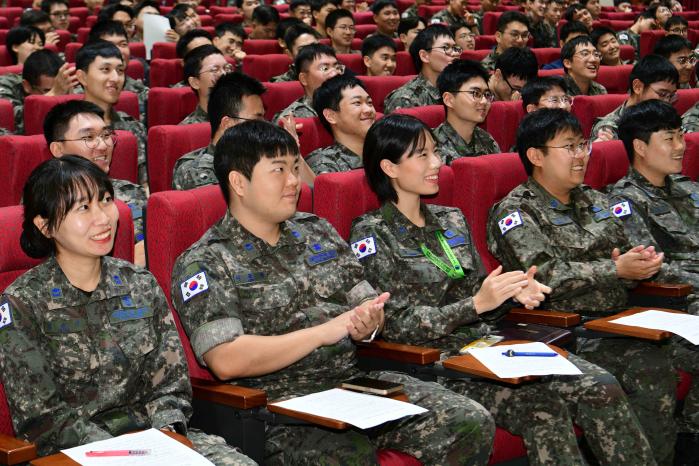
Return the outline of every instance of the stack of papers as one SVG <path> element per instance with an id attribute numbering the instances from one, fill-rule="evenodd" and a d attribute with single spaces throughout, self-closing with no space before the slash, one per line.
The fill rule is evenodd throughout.
<path id="1" fill-rule="evenodd" d="M 695 345 L 699 344 L 699 316 L 695 316 L 682 313 L 673 313 L 656 310 L 650 310 L 612 320 L 611 319 L 610 323 L 646 328 L 671 332 L 684 338 Z"/>
<path id="2" fill-rule="evenodd" d="M 573 364 L 558 354 L 554 357 L 519 356 L 511 357 L 502 354 L 508 351 L 550 353 L 555 352 L 545 344 L 540 342 L 522 344 L 501 345 L 484 348 L 473 348 L 468 352 L 497 376 L 501 378 L 514 378 L 528 376 L 561 375 L 579 375 L 583 373 Z"/>
<path id="3" fill-rule="evenodd" d="M 110 439 L 94 442 L 61 451 L 82 466 L 122 466 L 126 464 L 136 466 L 158 466 L 167 465 L 190 466 L 215 466 L 204 457 L 188 447 L 158 430 L 151 429 L 141 432 L 124 435 Z M 149 454 L 140 456 L 90 457 L 86 456 L 87 451 L 104 451 L 106 450 L 149 450 Z"/>
<path id="4" fill-rule="evenodd" d="M 361 429 L 367 429 L 402 417 L 424 413 L 428 410 L 413 404 L 378 396 L 359 393 L 341 389 L 329 390 L 295 398 L 272 404 L 284 408 L 300 412 L 337 420 L 353 425 Z"/>

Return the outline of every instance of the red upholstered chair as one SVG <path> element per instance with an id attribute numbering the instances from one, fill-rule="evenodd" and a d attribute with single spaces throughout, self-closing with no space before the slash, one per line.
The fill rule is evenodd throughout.
<path id="1" fill-rule="evenodd" d="M 396 109 L 395 113 L 400 114 L 405 114 L 413 116 L 419 119 L 428 126 L 433 129 L 443 123 L 446 117 L 445 114 L 445 110 L 443 105 L 430 105 L 418 107 Z"/>
<path id="2" fill-rule="evenodd" d="M 0 45 L 0 66 L 9 66 L 14 65 L 12 59 L 7 51 L 6 46 L 4 45 Z"/>
<path id="3" fill-rule="evenodd" d="M 11 27 L 15 26 L 19 19 L 24 9 L 20 7 L 0 7 L 0 16 L 6 18 L 10 26 Z"/>
<path id="4" fill-rule="evenodd" d="M 537 75 L 538 77 L 551 76 L 564 76 L 564 70 L 561 68 L 562 69 L 538 70 Z"/>
<path id="5" fill-rule="evenodd" d="M 1 66 L 0 69 L 0 75 L 9 74 L 21 74 L 23 70 L 23 65 L 17 65 Z"/>
<path id="6" fill-rule="evenodd" d="M 289 68 L 292 62 L 291 58 L 284 54 L 269 54 L 267 55 L 246 55 L 243 61 L 243 69 L 245 73 L 263 82 L 267 82 L 273 77 L 285 73 Z"/>
<path id="7" fill-rule="evenodd" d="M 465 59 L 472 60 L 480 62 L 490 53 L 490 49 L 484 48 L 483 49 L 467 50 L 463 51 L 460 57 L 461 59 Z"/>
<path id="8" fill-rule="evenodd" d="M 243 16 L 240 14 L 229 14 L 223 13 L 215 15 L 213 20 L 215 26 L 216 26 L 222 23 L 228 23 L 241 24 L 243 21 Z"/>
<path id="9" fill-rule="evenodd" d="M 60 103 L 70 100 L 80 100 L 84 97 L 80 94 L 71 94 L 63 96 L 53 96 L 35 95 L 27 96 L 25 100 L 24 111 L 25 134 L 28 135 L 43 133 L 43 122 L 46 115 L 51 108 Z M 121 93 L 119 100 L 114 107 L 117 111 L 124 111 L 135 119 L 139 119 L 139 106 L 137 96 L 131 92 L 125 91 Z"/>
<path id="10" fill-rule="evenodd" d="M 412 59 L 409 52 L 404 51 L 400 51 L 396 53 L 396 67 L 394 75 L 399 76 L 403 76 L 407 75 L 414 76 L 416 72 Z"/>
<path id="11" fill-rule="evenodd" d="M 77 17 L 79 18 L 82 24 L 85 24 L 90 27 L 93 25 L 87 25 L 86 22 L 89 15 L 89 11 L 88 11 L 87 7 L 72 7 L 74 8 L 69 8 L 69 12 L 70 16 Z"/>
<path id="12" fill-rule="evenodd" d="M 627 29 L 631 26 L 633 25 L 634 21 L 632 20 L 611 20 L 611 19 L 605 21 L 606 25 L 612 29 L 616 31 L 621 31 Z"/>
<path id="13" fill-rule="evenodd" d="M 606 94 L 608 95 L 588 96 L 575 96 L 573 104 L 572 113 L 577 117 L 580 122 L 584 136 L 589 137 L 596 118 L 603 117 L 614 110 L 625 101 L 628 96 L 624 94 Z"/>
<path id="14" fill-rule="evenodd" d="M 129 47 L 131 55 L 131 59 L 137 58 L 146 59 L 145 44 L 141 42 L 129 42 Z"/>
<path id="15" fill-rule="evenodd" d="M 355 23 L 356 24 L 374 24 L 373 15 L 374 14 L 370 11 L 365 11 L 361 12 L 354 12 L 353 15 Z"/>
<path id="16" fill-rule="evenodd" d="M 623 65 L 619 66 L 601 66 L 599 70 L 596 82 L 604 86 L 609 94 L 627 94 L 629 86 L 629 78 L 633 65 Z"/>
<path id="17" fill-rule="evenodd" d="M 492 35 L 496 33 L 497 27 L 497 23 L 499 19 L 503 12 L 486 12 L 483 17 L 483 33 L 487 35 Z"/>
<path id="18" fill-rule="evenodd" d="M 151 51 L 151 59 L 159 58 L 170 59 L 178 58 L 176 52 L 176 43 L 168 42 L 155 42 Z"/>
<path id="19" fill-rule="evenodd" d="M 560 58 L 560 48 L 533 48 L 532 51 L 536 56 L 539 67 L 551 62 Z"/>
<path id="20" fill-rule="evenodd" d="M 387 76 L 357 76 L 364 84 L 372 99 L 377 112 L 384 112 L 384 100 L 389 93 L 401 86 L 413 78 L 415 76 L 396 76 L 385 77 Z"/>
<path id="21" fill-rule="evenodd" d="M 374 24 L 356 24 L 356 29 L 355 38 L 363 39 L 372 34 L 376 32 L 377 26 Z"/>
<path id="22" fill-rule="evenodd" d="M 637 15 L 633 12 L 629 13 L 623 12 L 601 12 L 600 17 L 602 19 L 616 20 L 633 21 Z"/>
<path id="23" fill-rule="evenodd" d="M 442 10 L 443 10 L 447 7 L 444 5 L 420 5 L 418 8 L 418 15 L 428 20 L 429 21 L 431 17 Z"/>
<path id="24" fill-rule="evenodd" d="M 283 52 L 277 40 L 271 39 L 248 39 L 244 41 L 243 50 L 246 54 L 260 55 L 273 54 L 282 54 Z"/>
<path id="25" fill-rule="evenodd" d="M 683 169 L 682 173 L 695 181 L 699 181 L 699 133 L 689 133 L 685 135 L 685 139 L 687 146 L 684 159 L 683 160 Z"/>
<path id="26" fill-rule="evenodd" d="M 15 131 L 15 126 L 13 108 L 12 103 L 8 100 L 0 99 L 0 128 L 4 128 L 11 132 Z"/>
<path id="27" fill-rule="evenodd" d="M 482 128 L 491 134 L 503 152 L 509 151 L 516 141 L 516 134 L 519 123 L 524 116 L 525 112 L 521 101 L 498 101 L 493 103 Z"/>
<path id="28" fill-rule="evenodd" d="M 270 121 L 275 114 L 284 109 L 293 102 L 304 95 L 304 91 L 301 85 L 298 81 L 292 81 L 290 82 L 281 82 L 273 83 L 265 82 L 264 85 L 267 90 L 262 96 L 263 101 L 265 108 L 265 117 Z"/>
<path id="29" fill-rule="evenodd" d="M 6 18 L 0 18 L 0 29 L 8 30 L 10 29 L 10 25 Z"/>
<path id="30" fill-rule="evenodd" d="M 87 42 L 90 30 L 90 28 L 88 27 L 79 27 L 77 33 L 77 42 L 83 43 Z"/>
<path id="31" fill-rule="evenodd" d="M 622 60 L 627 61 L 634 61 L 635 59 L 635 50 L 633 46 L 629 45 L 621 45 L 620 48 L 620 56 Z"/>
<path id="32" fill-rule="evenodd" d="M 684 114 L 685 112 L 697 102 L 699 101 L 699 89 L 695 88 L 689 89 L 679 89 L 677 92 L 678 96 L 678 100 L 674 103 L 674 107 L 680 115 Z"/>
<path id="33" fill-rule="evenodd" d="M 584 183 L 595 189 L 600 190 L 605 187 L 616 182 L 627 174 L 629 166 L 628 158 L 622 141 L 618 140 L 598 142 L 592 145 L 592 154 L 589 160 L 584 180 Z"/>
<path id="34" fill-rule="evenodd" d="M 176 161 L 185 154 L 193 150 L 207 146 L 211 137 L 210 125 L 206 123 L 199 123 L 190 125 L 166 125 L 151 127 L 148 134 L 148 164 L 149 184 L 151 193 L 172 189 L 173 172 Z"/>
<path id="35" fill-rule="evenodd" d="M 125 71 L 127 76 L 133 79 L 139 80 L 143 80 L 145 76 L 145 69 L 143 63 L 139 60 L 135 60 L 131 59 L 128 64 Z"/>
<path id="36" fill-rule="evenodd" d="M 489 53 L 493 47 L 497 45 L 496 39 L 494 35 L 483 34 L 485 35 L 479 35 L 475 37 L 475 50 L 482 50 L 487 49 Z"/>
<path id="37" fill-rule="evenodd" d="M 214 20 L 216 16 L 220 14 L 234 14 L 238 11 L 237 7 L 233 6 L 224 6 L 214 5 L 209 8 L 209 12 L 214 18 Z"/>
<path id="38" fill-rule="evenodd" d="M 148 127 L 151 128 L 160 125 L 176 125 L 180 122 L 196 108 L 197 104 L 197 98 L 193 90 L 188 87 L 176 88 L 156 87 L 150 89 L 148 95 L 147 110 Z"/>
<path id="39" fill-rule="evenodd" d="M 183 64 L 181 59 L 176 58 L 172 59 L 153 59 L 150 63 L 150 88 L 161 87 L 168 87 L 177 83 L 183 80 Z"/>
<path id="40" fill-rule="evenodd" d="M 303 125 L 299 131 L 299 143 L 301 155 L 305 157 L 311 152 L 316 149 L 332 145 L 334 141 L 333 137 L 323 126 L 317 116 L 312 118 L 297 118 L 296 120 L 297 124 Z"/>
<path id="41" fill-rule="evenodd" d="M 653 52 L 656 42 L 665 35 L 665 30 L 651 30 L 649 31 L 645 31 L 641 33 L 640 44 L 640 56 L 642 57 Z"/>
<path id="42" fill-rule="evenodd" d="M 347 69 L 358 75 L 362 75 L 366 74 L 366 68 L 363 62 L 362 56 L 359 54 L 337 54 L 338 61 L 345 65 Z"/>

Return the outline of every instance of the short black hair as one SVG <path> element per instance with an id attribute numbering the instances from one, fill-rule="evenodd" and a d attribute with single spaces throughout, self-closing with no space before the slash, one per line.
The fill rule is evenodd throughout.
<path id="1" fill-rule="evenodd" d="M 159 3 L 153 0 L 144 0 L 136 5 L 134 8 L 134 12 L 137 17 L 145 7 L 151 7 L 155 8 L 160 14 L 160 7 Z"/>
<path id="2" fill-rule="evenodd" d="M 589 36 L 585 35 L 576 37 L 565 43 L 561 49 L 561 61 L 564 62 L 564 60 L 572 60 L 578 46 L 590 45 L 594 46 Z M 567 73 L 568 69 L 564 67 L 564 72 Z"/>
<path id="3" fill-rule="evenodd" d="M 397 31 L 398 35 L 403 34 L 417 27 L 421 21 L 423 25 L 427 26 L 427 21 L 423 17 L 417 16 L 412 16 L 405 18 L 401 18 Z"/>
<path id="4" fill-rule="evenodd" d="M 693 50 L 692 44 L 685 38 L 679 35 L 674 34 L 670 34 L 664 36 L 657 41 L 653 49 L 653 53 L 669 59 L 672 54 L 679 52 L 684 49 Z"/>
<path id="5" fill-rule="evenodd" d="M 184 80 L 185 83 L 189 83 L 189 77 L 198 77 L 201 71 L 202 63 L 204 59 L 211 55 L 219 54 L 223 56 L 222 52 L 219 49 L 212 45 L 207 44 L 195 48 L 185 55 L 183 68 Z"/>
<path id="6" fill-rule="evenodd" d="M 94 103 L 84 100 L 71 100 L 58 104 L 51 108 L 44 119 L 43 128 L 47 145 L 64 138 L 70 124 L 70 120 L 77 115 L 82 114 L 93 114 L 98 116 L 103 119 L 104 117 L 104 111 Z"/>
<path id="7" fill-rule="evenodd" d="M 505 11 L 499 18 L 497 24 L 497 31 L 503 34 L 508 25 L 513 22 L 519 22 L 530 28 L 530 23 L 527 17 L 522 13 L 518 11 Z"/>
<path id="8" fill-rule="evenodd" d="M 563 131 L 569 130 L 576 134 L 582 136 L 583 134 L 580 124 L 576 117 L 570 112 L 560 109 L 556 109 L 542 108 L 524 116 L 518 127 L 516 145 L 518 154 L 527 174 L 531 176 L 533 172 L 533 166 L 527 156 L 527 150 L 532 147 L 541 149 L 546 155 L 547 151 L 545 146 L 560 133 Z"/>
<path id="9" fill-rule="evenodd" d="M 393 0 L 377 0 L 370 6 L 370 10 L 374 15 L 378 15 L 382 10 L 388 7 L 392 7 L 398 9 L 397 3 Z"/>
<path id="10" fill-rule="evenodd" d="M 126 13 L 133 19 L 135 16 L 134 10 L 130 7 L 119 3 L 108 5 L 102 8 L 99 13 L 97 17 L 98 21 L 108 20 L 112 20 L 114 15 L 115 14 L 120 11 Z"/>
<path id="11" fill-rule="evenodd" d="M 639 21 L 645 19 L 651 19 L 655 20 L 655 11 L 650 9 L 642 12 L 635 18 L 634 23 L 634 24 Z"/>
<path id="12" fill-rule="evenodd" d="M 629 77 L 629 91 L 631 94 L 633 81 L 637 79 L 642 82 L 645 86 L 658 82 L 662 82 L 666 81 L 675 84 L 675 86 L 679 86 L 679 75 L 673 64 L 666 58 L 659 55 L 650 54 L 641 58 L 633 67 Z"/>
<path id="13" fill-rule="evenodd" d="M 436 140 L 430 128 L 420 120 L 412 116 L 394 113 L 376 121 L 369 129 L 366 136 L 363 149 L 363 165 L 368 184 L 381 203 L 389 202 L 398 202 L 398 195 L 391 183 L 390 179 L 381 168 L 380 164 L 382 160 L 386 159 L 395 164 L 399 163 L 403 155 L 407 152 L 409 158 L 424 146 L 428 136 Z"/>
<path id="14" fill-rule="evenodd" d="M 330 56 L 336 58 L 336 54 L 333 48 L 327 45 L 317 43 L 319 44 L 310 44 L 301 48 L 294 60 L 294 68 L 298 74 L 299 73 L 307 71 L 309 65 L 314 61 L 324 55 Z"/>
<path id="15" fill-rule="evenodd" d="M 580 3 L 575 3 L 571 5 L 564 11 L 563 18 L 567 21 L 575 21 L 575 13 L 582 10 L 586 10 L 586 6 Z"/>
<path id="16" fill-rule="evenodd" d="M 244 40 L 248 38 L 247 34 L 244 29 L 240 24 L 236 24 L 228 22 L 224 22 L 219 24 L 215 28 L 215 33 L 216 37 L 223 37 L 226 33 L 230 33 L 243 39 Z"/>
<path id="17" fill-rule="evenodd" d="M 263 157 L 274 158 L 288 154 L 300 157 L 297 143 L 289 133 L 277 125 L 264 121 L 255 120 L 253 121 L 245 121 L 226 130 L 223 135 L 216 144 L 214 156 L 214 171 L 226 203 L 230 203 L 230 190 L 228 178 L 231 171 L 237 171 L 250 180 L 255 167 Z"/>
<path id="18" fill-rule="evenodd" d="M 458 92 L 463 84 L 471 79 L 481 77 L 487 85 L 489 78 L 489 74 L 481 64 L 481 63 L 473 60 L 463 59 L 457 59 L 445 67 L 437 79 L 436 85 L 439 90 L 440 96 L 447 92 L 452 93 Z"/>
<path id="19" fill-rule="evenodd" d="M 45 37 L 43 31 L 31 26 L 16 26 L 8 31 L 6 38 L 6 49 L 12 60 L 13 64 L 18 64 L 18 57 L 16 51 L 13 50 L 13 46 L 21 44 L 39 38 L 44 45 L 45 41 Z"/>
<path id="20" fill-rule="evenodd" d="M 669 31 L 671 27 L 678 25 L 682 26 L 689 27 L 688 22 L 688 20 L 682 16 L 674 15 L 673 14 L 666 22 L 664 26 L 665 31 Z"/>
<path id="21" fill-rule="evenodd" d="M 117 58 L 123 62 L 123 58 L 119 49 L 112 43 L 102 40 L 98 40 L 85 45 L 79 49 L 76 55 L 76 69 L 81 70 L 87 73 L 90 65 L 94 62 L 97 57 L 108 58 Z"/>
<path id="22" fill-rule="evenodd" d="M 589 31 L 587 28 L 582 22 L 578 21 L 569 21 L 562 25 L 559 34 L 559 39 L 565 43 L 568 37 L 572 34 L 577 33 L 585 35 L 589 35 Z"/>
<path id="23" fill-rule="evenodd" d="M 329 4 L 332 4 L 338 7 L 340 6 L 341 2 L 341 0 L 310 0 L 310 4 L 312 11 L 319 11 L 325 6 Z"/>
<path id="24" fill-rule="evenodd" d="M 528 104 L 538 105 L 540 100 L 544 94 L 557 87 L 561 89 L 566 94 L 570 93 L 565 80 L 560 76 L 544 76 L 528 80 L 522 89 L 521 94 L 523 106 L 526 113 L 526 108 Z"/>
<path id="25" fill-rule="evenodd" d="M 626 109 L 622 114 L 618 124 L 618 132 L 619 138 L 623 143 L 630 163 L 634 162 L 634 155 L 633 140 L 638 139 L 646 143 L 648 143 L 652 134 L 659 131 L 668 130 L 676 130 L 681 128 L 682 122 L 681 117 L 673 106 L 660 100 L 653 99 L 645 101 L 639 103 Z"/>
<path id="26" fill-rule="evenodd" d="M 330 134 L 332 134 L 332 127 L 323 114 L 323 109 L 330 109 L 335 111 L 339 111 L 339 105 L 342 98 L 342 92 L 346 89 L 351 89 L 355 87 L 360 87 L 366 91 L 364 84 L 357 77 L 347 74 L 338 75 L 326 81 L 314 92 L 312 105 L 319 118 L 321 123 Z"/>
<path id="27" fill-rule="evenodd" d="M 415 69 L 419 73 L 421 70 L 423 64 L 419 53 L 421 50 L 425 50 L 429 51 L 433 46 L 436 40 L 440 37 L 447 37 L 453 39 L 453 35 L 447 26 L 439 24 L 431 24 L 417 34 L 411 45 L 409 50 Z"/>
<path id="28" fill-rule="evenodd" d="M 266 25 L 272 23 L 278 24 L 280 20 L 280 16 L 278 11 L 274 7 L 266 5 L 260 5 L 253 10 L 252 19 L 255 22 L 259 24 Z"/>
<path id="29" fill-rule="evenodd" d="M 176 28 L 177 22 L 181 22 L 185 20 L 187 16 L 187 12 L 191 9 L 197 11 L 189 5 L 185 3 L 181 3 L 175 5 L 170 12 L 165 15 L 168 19 L 172 29 Z"/>
<path id="30" fill-rule="evenodd" d="M 65 7 L 69 7 L 68 1 L 66 0 L 42 0 L 40 7 L 41 10 L 48 14 L 50 14 L 50 10 L 52 5 L 57 4 L 61 4 L 67 6 Z"/>
<path id="31" fill-rule="evenodd" d="M 19 24 L 21 26 L 30 26 L 37 27 L 41 24 L 50 23 L 50 16 L 45 12 L 41 10 L 37 10 L 29 9 L 31 10 L 26 10 L 21 14 Z"/>
<path id="32" fill-rule="evenodd" d="M 503 77 L 508 78 L 512 76 L 525 80 L 529 80 L 535 78 L 538 72 L 538 64 L 535 54 L 527 47 L 510 47 L 498 56 L 495 61 L 495 69 L 501 71 Z"/>
<path id="33" fill-rule="evenodd" d="M 363 40 L 361 48 L 361 55 L 371 57 L 375 52 L 384 47 L 389 47 L 395 52 L 397 51 L 397 47 L 395 41 L 387 36 L 380 34 L 376 34 L 367 37 Z"/>
<path id="34" fill-rule="evenodd" d="M 48 49 L 43 49 L 34 52 L 28 57 L 24 64 L 22 72 L 22 79 L 27 81 L 32 86 L 38 86 L 41 76 L 55 77 L 64 62 L 58 54 Z"/>
<path id="35" fill-rule="evenodd" d="M 298 8 L 302 6 L 306 6 L 310 7 L 312 5 L 311 4 L 309 0 L 292 0 L 289 7 L 289 11 L 293 12 L 294 11 Z"/>
<path id="36" fill-rule="evenodd" d="M 120 36 L 128 39 L 128 34 L 122 23 L 109 19 L 107 20 L 101 20 L 94 24 L 89 33 L 88 42 L 93 42 L 99 40 L 103 40 L 105 36 Z"/>
<path id="37" fill-rule="evenodd" d="M 599 41 L 604 35 L 611 34 L 616 38 L 617 36 L 616 31 L 607 27 L 601 26 L 593 29 L 589 36 L 592 43 L 596 48 Z"/>
<path id="38" fill-rule="evenodd" d="M 180 37 L 176 44 L 176 53 L 177 57 L 182 58 L 187 54 L 187 48 L 192 41 L 197 38 L 201 37 L 209 39 L 211 41 L 212 39 L 211 34 L 207 31 L 203 29 L 194 29 L 189 31 Z"/>
<path id="39" fill-rule="evenodd" d="M 325 24 L 326 28 L 334 29 L 337 22 L 342 18 L 350 18 L 354 25 L 355 21 L 353 15 L 351 12 L 345 9 L 337 8 L 339 9 L 334 10 L 328 14 L 325 20 Z"/>
<path id="40" fill-rule="evenodd" d="M 210 91 L 207 111 L 211 129 L 211 137 L 213 138 L 220 126 L 222 119 L 226 116 L 230 117 L 237 116 L 241 110 L 243 97 L 255 95 L 260 96 L 266 92 L 266 88 L 256 79 L 240 72 L 231 72 L 220 77 Z"/>
<path id="41" fill-rule="evenodd" d="M 308 25 L 300 21 L 296 24 L 293 24 L 287 28 L 283 36 L 283 39 L 289 53 L 292 53 L 292 49 L 294 44 L 299 37 L 305 34 L 311 35 L 314 37 L 319 38 L 319 35 L 317 31 Z"/>

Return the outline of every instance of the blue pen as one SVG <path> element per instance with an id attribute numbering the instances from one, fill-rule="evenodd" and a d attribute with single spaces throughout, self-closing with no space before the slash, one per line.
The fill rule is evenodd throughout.
<path id="1" fill-rule="evenodd" d="M 555 357 L 558 353 L 552 352 L 554 353 L 534 352 L 518 352 L 511 349 L 505 352 L 502 352 L 502 356 L 503 355 L 510 357 L 524 356 L 529 357 Z"/>

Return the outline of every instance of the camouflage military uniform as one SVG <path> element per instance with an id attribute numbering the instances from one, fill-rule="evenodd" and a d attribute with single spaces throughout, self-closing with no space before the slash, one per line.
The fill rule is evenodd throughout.
<path id="1" fill-rule="evenodd" d="M 169 86 L 171 88 L 178 88 L 187 87 L 190 85 L 183 80 Z"/>
<path id="2" fill-rule="evenodd" d="M 499 55 L 496 51 L 495 46 L 490 53 L 481 61 L 481 65 L 489 72 L 495 72 L 495 61 Z"/>
<path id="3" fill-rule="evenodd" d="M 274 115 L 272 121 L 276 123 L 281 117 L 291 114 L 296 118 L 309 118 L 317 116 L 316 111 L 312 108 L 311 101 L 305 97 L 307 96 L 303 96 L 293 102 L 283 110 Z"/>
<path id="4" fill-rule="evenodd" d="M 180 190 L 184 190 L 193 189 L 202 186 L 214 184 L 218 183 L 214 170 L 213 162 L 214 158 L 213 156 L 215 148 L 214 144 L 209 144 L 209 146 L 192 151 L 182 156 L 176 161 L 174 169 L 172 185 L 173 189 Z"/>
<path id="5" fill-rule="evenodd" d="M 125 180 L 115 179 L 110 179 L 113 186 L 115 198 L 127 204 L 130 210 L 134 224 L 135 236 L 135 242 L 139 242 L 144 240 L 145 229 L 143 223 L 143 216 L 147 202 L 147 197 L 144 189 L 141 185 L 135 184 Z"/>
<path id="6" fill-rule="evenodd" d="M 362 269 L 347 245 L 327 222 L 309 214 L 299 213 L 281 224 L 281 236 L 276 246 L 271 246 L 247 231 L 228 213 L 209 230 L 206 234 L 177 260 L 173 271 L 172 292 L 173 301 L 199 361 L 206 352 L 241 335 L 278 335 L 318 325 L 375 296 L 376 292 L 362 277 Z M 429 413 L 400 420 L 383 426 L 371 440 L 360 431 L 336 432 L 310 426 L 272 425 L 267 427 L 266 464 L 376 464 L 375 449 L 391 447 L 413 455 L 425 464 L 486 464 L 494 430 L 492 419 L 481 406 L 434 383 L 422 382 L 405 375 L 386 372 L 372 372 L 371 376 L 402 383 L 409 398 L 430 409 Z M 306 394 L 337 386 L 339 382 L 360 373 L 355 366 L 355 347 L 348 337 L 335 344 L 317 349 L 292 365 L 269 374 L 240 380 L 242 384 L 265 389 L 272 400 L 284 396 Z M 183 283 L 190 279 L 205 279 L 208 287 L 193 295 Z"/>
<path id="7" fill-rule="evenodd" d="M 286 82 L 297 81 L 298 77 L 292 64 L 289 69 L 284 73 L 271 78 L 269 82 Z"/>
<path id="8" fill-rule="evenodd" d="M 414 3 L 408 7 L 401 15 L 401 18 L 405 19 L 414 17 L 418 17 L 418 4 Z"/>
<path id="9" fill-rule="evenodd" d="M 446 120 L 434 130 L 434 134 L 437 140 L 437 150 L 440 154 L 445 164 L 449 165 L 455 160 L 462 157 L 469 157 L 490 154 L 500 153 L 500 149 L 497 143 L 488 132 L 478 127 L 475 128 L 470 142 L 466 142 Z"/>
<path id="10" fill-rule="evenodd" d="M 359 244 L 369 238 L 373 238 L 375 254 L 366 254 L 360 259 L 365 268 L 365 276 L 375 287 L 391 292 L 391 299 L 385 304 L 386 322 L 383 334 L 385 338 L 402 343 L 435 346 L 452 355 L 458 354 L 458 348 L 490 332 L 492 324 L 501 318 L 508 309 L 505 305 L 492 312 L 478 315 L 475 310 L 472 297 L 477 293 L 485 277 L 485 272 L 473 243 L 466 220 L 457 208 L 421 205 L 426 227 L 421 228 L 414 225 L 390 202 L 354 221 L 350 241 Z M 571 354 L 569 359 L 585 373 L 578 377 L 553 376 L 544 381 L 514 388 L 481 380 L 445 380 L 444 385 L 477 401 L 490 410 L 498 425 L 523 438 L 528 451 L 529 465 L 560 464 L 586 465 L 578 448 L 571 420 L 582 426 L 589 444 L 603 464 L 653 464 L 650 448 L 619 384 L 607 371 Z M 444 258 L 435 234 L 440 231 L 452 248 L 465 274 L 463 279 L 452 279 L 430 262 L 421 251 L 421 244 L 426 244 L 431 251 Z"/>
<path id="11" fill-rule="evenodd" d="M 466 23 L 465 19 L 463 17 L 459 17 L 451 13 L 448 8 L 443 9 L 431 17 L 429 22 L 432 24 L 439 23 L 443 23 L 449 26 L 456 26 L 465 27 L 470 29 L 476 26 L 475 24 L 470 25 Z"/>
<path id="12" fill-rule="evenodd" d="M 618 123 L 622 114 L 626 108 L 627 101 L 605 116 L 600 118 L 597 118 L 592 128 L 590 140 L 595 140 L 598 136 L 599 130 L 606 129 L 613 134 L 613 139 L 618 139 Z"/>
<path id="13" fill-rule="evenodd" d="M 682 128 L 686 133 L 695 132 L 699 131 L 699 102 L 697 102 L 685 112 L 682 116 Z"/>
<path id="14" fill-rule="evenodd" d="M 632 32 L 633 31 L 626 29 L 628 30 L 623 30 L 617 33 L 617 38 L 620 45 L 630 45 L 634 47 L 635 51 L 635 60 L 638 60 L 640 57 L 640 35 Z"/>
<path id="15" fill-rule="evenodd" d="M 564 79 L 568 88 L 568 95 L 574 96 L 583 95 L 578 85 L 570 75 L 566 73 L 564 76 Z M 591 81 L 589 89 L 587 95 L 591 96 L 607 94 L 605 87 L 595 81 Z"/>
<path id="16" fill-rule="evenodd" d="M 340 143 L 337 142 L 329 146 L 312 151 L 307 157 L 306 161 L 313 172 L 317 175 L 324 173 L 331 173 L 347 171 L 363 167 L 362 156 L 356 154 L 348 148 Z"/>
<path id="17" fill-rule="evenodd" d="M 384 100 L 384 113 L 388 114 L 400 108 L 407 108 L 437 104 L 441 103 L 441 96 L 438 89 L 429 82 L 422 74 L 418 74 L 417 76 L 402 86 L 392 91 Z"/>
<path id="18" fill-rule="evenodd" d="M 12 321 L 5 321 L 0 329 L 0 369 L 3 374 L 12 374 L 3 379 L 15 431 L 20 437 L 36 443 L 39 455 L 51 454 L 63 449 L 141 429 L 174 426 L 185 434 L 187 420 L 191 413 L 191 390 L 187 368 L 178 334 L 165 297 L 153 276 L 147 271 L 122 260 L 106 257 L 102 259 L 100 283 L 93 292 L 87 293 L 71 285 L 53 256 L 18 278 L 0 299 Z M 222 439 L 191 430 L 193 444 L 204 444 L 211 460 L 219 464 L 253 465 L 252 461 L 225 444 Z"/>
<path id="19" fill-rule="evenodd" d="M 545 20 L 542 20 L 536 23 L 535 24 L 532 20 L 530 30 L 534 40 L 534 48 L 556 48 L 559 46 L 557 37 L 556 28 L 551 25 Z"/>
<path id="20" fill-rule="evenodd" d="M 576 312 L 596 317 L 612 314 L 626 307 L 627 296 L 626 288 L 636 282 L 618 279 L 611 251 L 617 246 L 623 253 L 631 247 L 620 220 L 612 214 L 605 196 L 583 185 L 571 190 L 571 204 L 563 205 L 531 178 L 491 209 L 487 231 L 489 249 L 501 262 L 506 270 L 521 270 L 537 264 L 537 279 L 551 287 L 553 291 L 542 305 L 543 308 Z M 679 367 L 695 373 L 697 353 L 672 341 L 665 344 L 650 343 L 632 338 L 614 338 L 592 339 L 577 337 L 577 353 L 589 361 L 605 368 L 617 378 L 626 392 L 647 436 L 658 464 L 672 464 L 677 427 L 673 416 L 677 378 L 675 369 Z"/>
<path id="21" fill-rule="evenodd" d="M 110 117 L 111 121 L 111 127 L 116 130 L 125 130 L 130 132 L 136 137 L 138 145 L 138 175 L 139 183 L 143 184 L 147 182 L 146 146 L 147 142 L 147 131 L 145 125 L 124 112 L 116 111 L 112 108 Z"/>
<path id="22" fill-rule="evenodd" d="M 15 127 L 14 134 L 23 134 L 24 130 L 23 110 L 25 95 L 22 85 L 22 76 L 18 74 L 7 74 L 3 75 L 0 75 L 0 99 L 9 100 L 12 104 L 14 116 Z"/>
<path id="23" fill-rule="evenodd" d="M 146 111 L 147 107 L 147 103 L 149 88 L 144 84 L 142 80 L 137 80 L 132 78 L 128 76 L 125 76 L 125 81 L 123 89 L 125 91 L 129 91 L 135 93 L 137 96 L 139 104 L 139 110 L 142 122 L 145 122 Z"/>
<path id="24" fill-rule="evenodd" d="M 198 104 L 194 111 L 185 117 L 178 125 L 186 125 L 198 123 L 208 123 L 209 121 L 208 117 L 208 113 L 203 110 Z"/>

